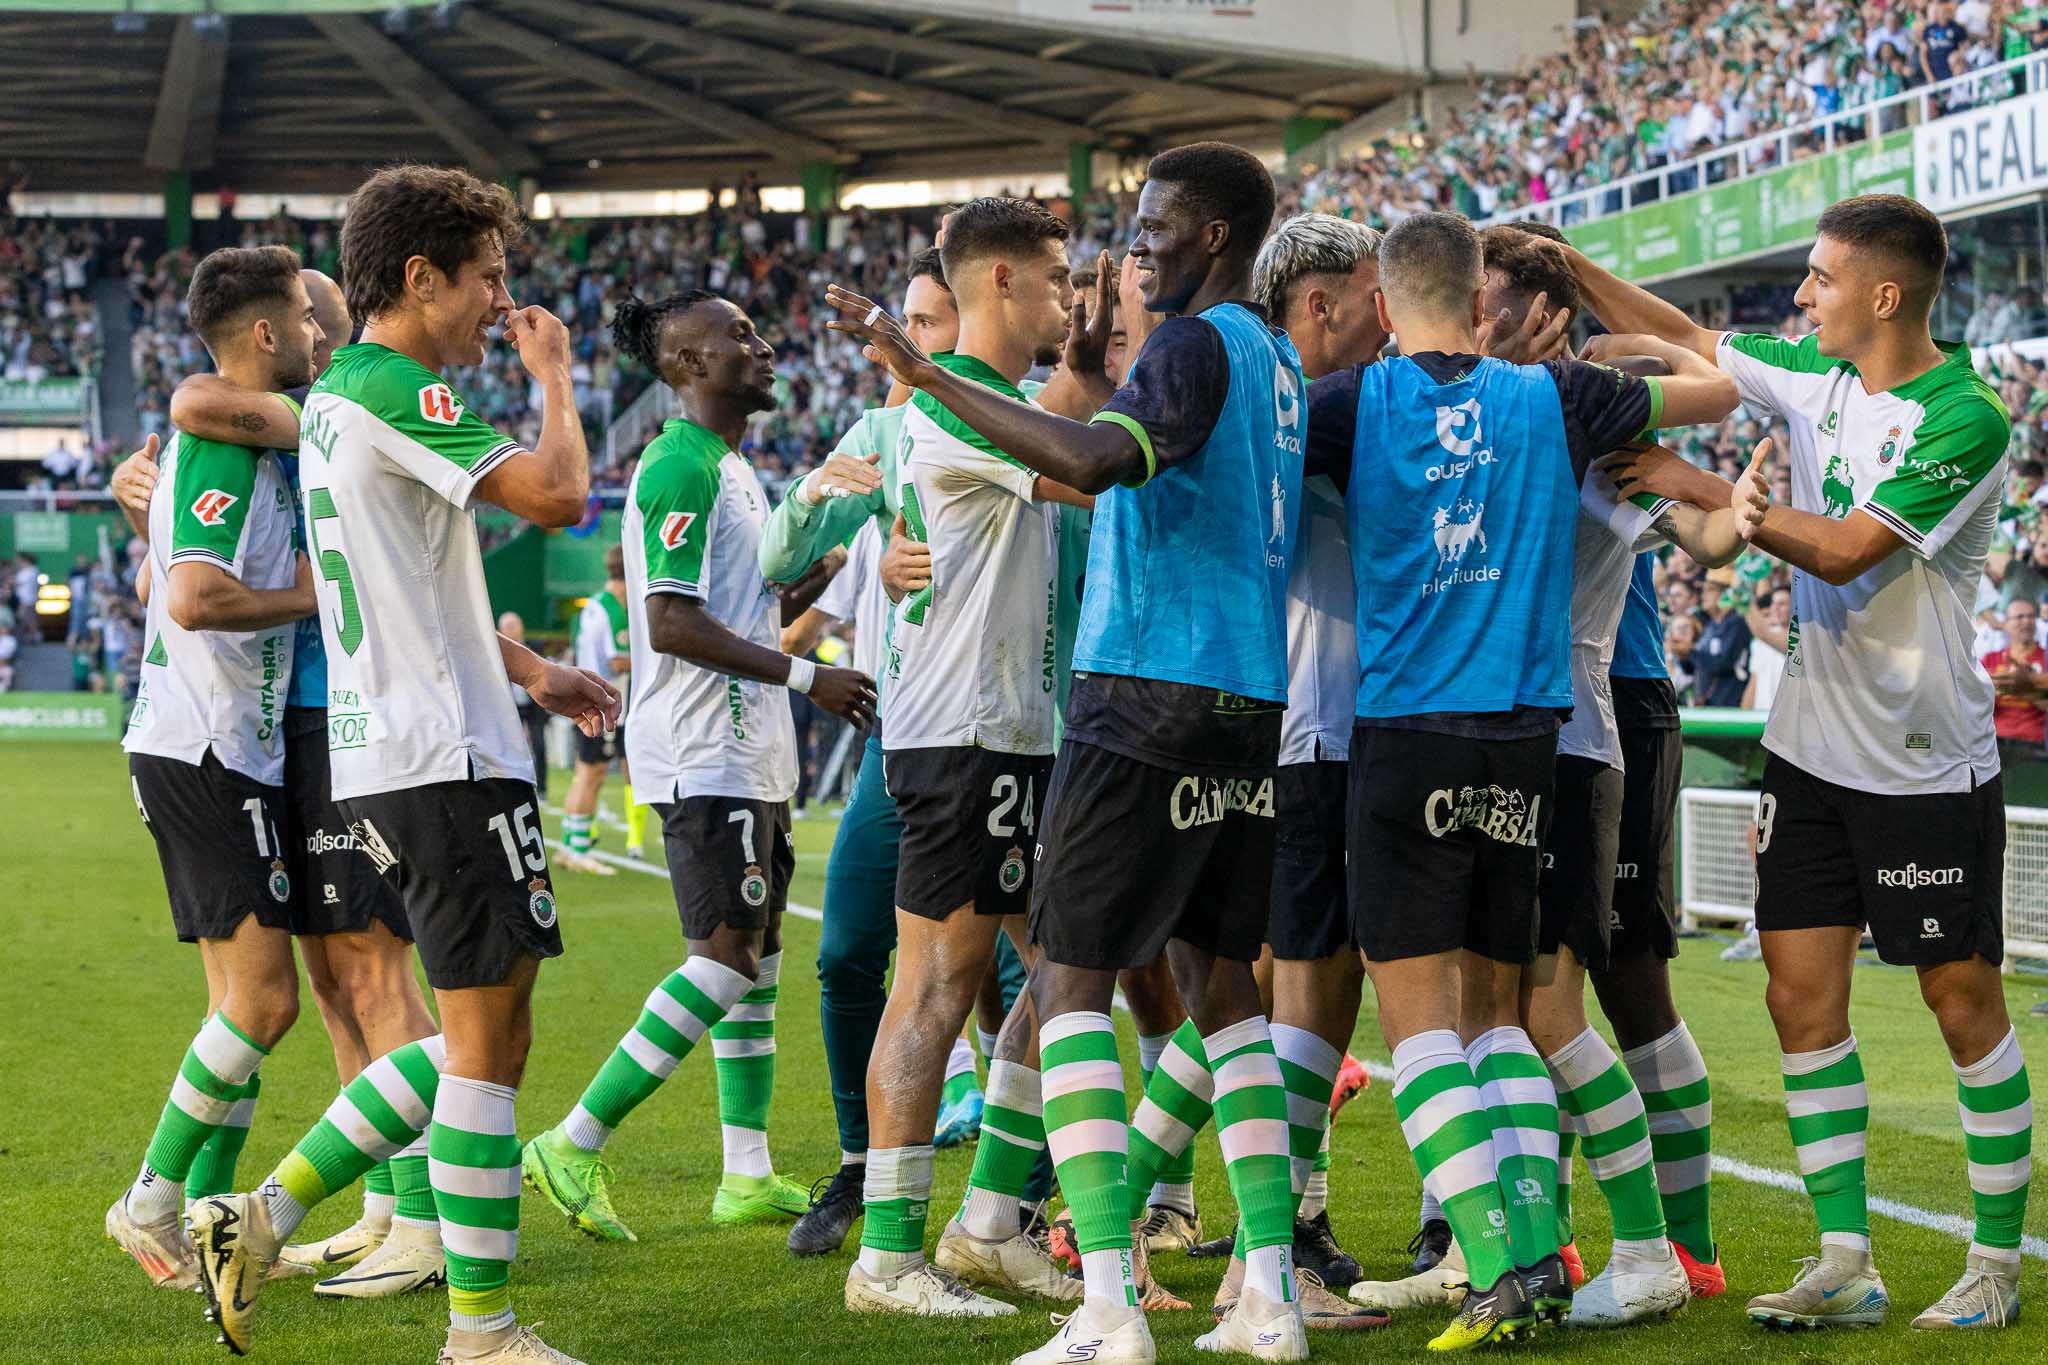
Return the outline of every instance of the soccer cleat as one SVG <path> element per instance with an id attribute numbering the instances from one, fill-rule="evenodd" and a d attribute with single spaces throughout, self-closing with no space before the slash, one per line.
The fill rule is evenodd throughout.
<path id="1" fill-rule="evenodd" d="M 1081 1267 L 1080 1254 L 1074 1231 L 1071 1210 L 1062 1210 L 1046 1228 L 1047 1251 L 1055 1263 L 1070 1271 L 1078 1272 Z"/>
<path id="2" fill-rule="evenodd" d="M 957 1220 L 948 1222 L 933 1254 L 933 1264 L 967 1284 L 1013 1290 L 1063 1302 L 1078 1300 L 1083 1294 L 1083 1282 L 1066 1274 L 1034 1239 L 1021 1232 L 1001 1242 L 975 1238 Z"/>
<path id="3" fill-rule="evenodd" d="M 1156 1254 L 1164 1252 L 1185 1253 L 1203 1238 L 1199 1213 L 1191 1215 L 1168 1205 L 1154 1205 L 1149 1208 L 1139 1227 L 1149 1254 Z"/>
<path id="4" fill-rule="evenodd" d="M 1362 1330 L 1386 1326 L 1392 1318 L 1385 1309 L 1352 1304 L 1332 1293 L 1312 1271 L 1297 1265 L 1295 1270 L 1296 1298 L 1301 1308 L 1304 1325 L 1311 1330 Z M 1233 1258 L 1211 1313 L 1220 1321 L 1228 1315 L 1242 1291 L 1243 1263 Z"/>
<path id="5" fill-rule="evenodd" d="M 1563 1322 L 1571 1309 L 1573 1298 L 1573 1284 L 1569 1270 L 1561 1255 L 1554 1253 L 1525 1268 L 1518 1267 L 1517 1272 L 1526 1287 L 1531 1304 L 1539 1319 L 1554 1324 Z"/>
<path id="6" fill-rule="evenodd" d="M 1138 1297 L 1138 1307 L 1145 1312 L 1176 1311 L 1190 1310 L 1193 1304 L 1159 1284 L 1150 1269 L 1148 1252 L 1141 1232 L 1142 1220 L 1134 1220 L 1131 1225 L 1131 1269 Z"/>
<path id="7" fill-rule="evenodd" d="M 1716 1297 L 1726 1293 L 1727 1281 L 1718 1256 L 1718 1246 L 1712 1261 L 1703 1263 L 1693 1257 L 1683 1245 L 1674 1240 L 1671 1244 L 1676 1255 L 1687 1274 L 1691 1297 L 1701 1299 Z"/>
<path id="8" fill-rule="evenodd" d="M 1451 1228 L 1447 1220 L 1439 1218 L 1424 1223 L 1406 1248 L 1413 1256 L 1411 1272 L 1418 1275 L 1428 1272 L 1445 1259 L 1453 1241 Z"/>
<path id="9" fill-rule="evenodd" d="M 1275 1302 L 1256 1289 L 1246 1289 L 1214 1328 L 1195 1340 L 1195 1350 L 1207 1353 L 1245 1355 L 1265 1361 L 1299 1361 L 1308 1359 L 1309 1351 L 1302 1305 L 1298 1302 Z"/>
<path id="10" fill-rule="evenodd" d="M 1330 1104 L 1330 1113 L 1334 1118 L 1348 1102 L 1370 1087 L 1370 1074 L 1363 1062 L 1347 1052 L 1335 1078 L 1333 1092 Z"/>
<path id="11" fill-rule="evenodd" d="M 543 1342 L 536 1333 L 540 1322 L 529 1325 L 517 1325 L 500 1333 L 458 1333 L 451 1329 L 450 1338 L 437 1358 L 437 1365 L 584 1365 L 580 1361 Z M 486 1348 L 482 1354 L 474 1353 L 487 1337 L 502 1337 L 502 1344 Z M 455 1354 L 458 1335 L 465 1339 L 467 1354 Z"/>
<path id="12" fill-rule="evenodd" d="M 645 861 L 645 851 L 643 843 L 635 842 L 630 842 L 625 845 L 624 856 L 637 861 Z"/>
<path id="13" fill-rule="evenodd" d="M 989 1318 L 1016 1314 L 1016 1306 L 966 1289 L 953 1274 L 923 1261 L 896 1277 L 882 1278 L 869 1275 L 857 1261 L 849 1268 L 843 1298 L 848 1311 L 896 1313 L 930 1317 Z"/>
<path id="14" fill-rule="evenodd" d="M 1753 925 L 1745 931 L 1744 935 L 1725 948 L 1719 956 L 1723 962 L 1743 962 L 1759 960 L 1762 956 L 1760 940 L 1756 929 Z"/>
<path id="15" fill-rule="evenodd" d="M 1513 1340 L 1533 1332 L 1540 1318 L 1520 1274 L 1511 1271 L 1502 1275 L 1492 1287 L 1482 1290 L 1467 1286 L 1458 1314 L 1442 1332 L 1428 1343 L 1428 1349 L 1435 1352 L 1462 1352 L 1492 1343 Z"/>
<path id="16" fill-rule="evenodd" d="M 1084 1302 L 1072 1315 L 1052 1315 L 1058 1330 L 1044 1346 L 1014 1358 L 1011 1365 L 1153 1365 L 1157 1352 L 1143 1311 L 1097 1300 Z"/>
<path id="17" fill-rule="evenodd" d="M 1965 1273 L 1939 1301 L 1914 1318 L 1910 1326 L 1919 1330 L 1944 1330 L 2008 1326 L 2018 1319 L 2020 1308 L 2019 1262 L 2005 1263 L 1975 1254 L 1967 1256 Z"/>
<path id="18" fill-rule="evenodd" d="M 979 1134 L 985 1103 L 984 1093 L 977 1089 L 965 1091 L 957 1100 L 941 1108 L 935 1127 L 933 1145 L 935 1149 L 945 1149 L 975 1140 Z"/>
<path id="19" fill-rule="evenodd" d="M 1661 1257 L 1613 1255 L 1605 1268 L 1573 1295 L 1567 1325 L 1580 1328 L 1618 1327 L 1667 1317 L 1683 1308 L 1689 1297 L 1689 1282 L 1683 1266 L 1667 1247 Z"/>
<path id="20" fill-rule="evenodd" d="M 446 1286 L 446 1256 L 436 1228 L 404 1223 L 395 1223 L 391 1232 L 374 1253 L 352 1267 L 313 1286 L 316 1297 L 361 1299 L 391 1297 L 418 1290 Z"/>
<path id="21" fill-rule="evenodd" d="M 843 1164 L 836 1175 L 813 1184 L 811 1205 L 792 1228 L 787 1239 L 788 1249 L 797 1256 L 816 1256 L 839 1250 L 853 1225 L 864 1215 L 864 1184 L 866 1167 L 864 1163 Z M 823 1194 L 818 1193 L 818 1185 L 824 1185 Z"/>
<path id="22" fill-rule="evenodd" d="M 580 1149 L 556 1127 L 527 1143 L 521 1154 L 524 1186 L 543 1195 L 580 1231 L 599 1240 L 631 1243 L 638 1239 L 623 1222 L 612 1206 L 608 1188 L 614 1172 L 597 1154 Z"/>
<path id="23" fill-rule="evenodd" d="M 1351 1285 L 1348 1295 L 1352 1302 L 1393 1311 L 1412 1309 L 1457 1308 L 1465 1295 L 1468 1272 L 1462 1252 L 1454 1239 L 1442 1261 L 1429 1269 L 1397 1281 L 1387 1282 L 1362 1281 Z"/>
<path id="24" fill-rule="evenodd" d="M 235 1355 L 248 1354 L 257 1299 L 281 1248 L 272 1227 L 266 1200 L 260 1192 L 207 1197 L 195 1203 L 189 1215 L 194 1246 L 197 1253 L 200 1283 L 208 1302 L 207 1318 L 220 1328 L 220 1341 Z"/>
<path id="25" fill-rule="evenodd" d="M 1558 1254 L 1564 1262 L 1569 1274 L 1574 1288 L 1585 1284 L 1588 1278 L 1583 1259 L 1575 1245 L 1575 1240 L 1561 1245 Z"/>
<path id="26" fill-rule="evenodd" d="M 1197 1243 L 1189 1248 L 1186 1254 L 1195 1258 L 1219 1258 L 1231 1256 L 1236 1246 L 1237 1228 L 1233 1225 L 1232 1232 Z"/>
<path id="27" fill-rule="evenodd" d="M 193 1244 L 187 1235 L 181 1214 L 174 1211 L 155 1223 L 145 1224 L 135 1221 L 127 1212 L 125 1194 L 107 1209 L 104 1222 L 105 1235 L 136 1261 L 156 1287 L 189 1291 L 198 1286 L 198 1272 Z"/>
<path id="28" fill-rule="evenodd" d="M 1293 1256 L 1295 1263 L 1314 1272 L 1323 1284 L 1341 1292 L 1364 1277 L 1360 1263 L 1337 1244 L 1330 1226 L 1327 1209 L 1312 1218 L 1296 1218 L 1293 1227 Z"/>
<path id="29" fill-rule="evenodd" d="M 390 1223 L 378 1224 L 359 1218 L 353 1225 L 319 1242 L 286 1245 L 282 1250 L 272 1273 L 272 1278 L 287 1278 L 311 1275 L 328 1276 L 338 1269 L 356 1264 L 375 1252 L 389 1232 Z"/>
<path id="30" fill-rule="evenodd" d="M 739 1176 L 728 1172 L 723 1176 L 715 1194 L 710 1219 L 714 1225 L 729 1226 L 771 1222 L 799 1218 L 810 1210 L 809 1192 L 786 1177 L 772 1174 L 764 1177 Z"/>
<path id="31" fill-rule="evenodd" d="M 1884 1322 L 1888 1308 L 1888 1295 L 1867 1253 L 1823 1245 L 1821 1256 L 1801 1258 L 1801 1272 L 1787 1291 L 1753 1297 L 1747 1305 L 1748 1318 L 1762 1326 L 1781 1330 L 1810 1329 L 1841 1325 L 1874 1326 Z"/>
<path id="32" fill-rule="evenodd" d="M 556 868 L 591 875 L 608 877 L 616 875 L 616 869 L 587 854 L 565 849 L 559 851 L 553 861 Z"/>

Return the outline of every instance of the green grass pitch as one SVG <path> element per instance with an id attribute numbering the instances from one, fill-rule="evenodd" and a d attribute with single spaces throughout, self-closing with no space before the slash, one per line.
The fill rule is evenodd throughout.
<path id="1" fill-rule="evenodd" d="M 0 748 L 4 865 L 13 888 L 0 1029 L 0 1361 L 173 1365 L 225 1359 L 193 1296 L 158 1291 L 101 1235 L 102 1212 L 131 1178 L 205 997 L 196 955 L 173 940 L 154 852 L 130 800 L 123 756 L 109 745 L 20 744 Z M 800 1263 L 785 1252 L 781 1228 L 712 1229 L 707 1216 L 720 1164 L 713 1073 L 706 1049 L 631 1119 L 611 1145 L 621 1211 L 642 1237 L 638 1246 L 601 1245 L 574 1234 L 543 1202 L 529 1196 L 513 1293 L 522 1319 L 545 1321 L 548 1340 L 595 1365 L 635 1362 L 993 1362 L 1038 1345 L 1051 1329 L 1036 1305 L 997 1325 L 943 1325 L 845 1314 L 840 1291 L 849 1253 Z M 1768 1360 L 1884 1361 L 2048 1358 L 2048 1287 L 2040 1258 L 2026 1260 L 2027 1316 L 2010 1332 L 1966 1342 L 1912 1333 L 1904 1325 L 1960 1273 L 1965 1245 L 1954 1232 L 1874 1217 L 1875 1249 L 1894 1301 L 1893 1323 L 1872 1331 L 1783 1338 L 1750 1328 L 1741 1311 L 1748 1294 L 1783 1287 L 1816 1240 L 1804 1195 L 1724 1174 L 1714 1182 L 1714 1211 L 1732 1292 L 1661 1325 L 1610 1333 L 1549 1332 L 1518 1354 L 1593 1362 Z M 566 956 L 542 969 L 535 1007 L 537 1034 L 518 1108 L 523 1135 L 557 1122 L 682 949 L 670 894 L 662 878 L 628 871 L 611 878 L 558 874 Z M 1933 1214 L 1966 1215 L 1969 1202 L 1952 1073 L 1909 973 L 1874 965 L 1858 972 L 1855 1022 L 1872 1088 L 1871 1179 L 1874 1194 Z M 1714 941 L 1694 941 L 1674 969 L 1680 998 L 1714 1077 L 1716 1153 L 1771 1172 L 1793 1170 L 1760 966 L 1721 964 Z M 381 1303 L 321 1302 L 297 1279 L 266 1292 L 255 1347 L 257 1360 L 370 1364 L 431 1361 L 443 1337 L 445 1305 L 438 1292 Z M 1347 1108 L 1336 1130 L 1331 1212 L 1341 1239 L 1377 1277 L 1398 1274 L 1413 1225 L 1418 1184 L 1382 1085 Z M 818 1036 L 814 922 L 790 918 L 780 1010 L 778 1087 L 770 1137 L 778 1168 L 805 1182 L 835 1169 L 838 1149 Z M 237 1183 L 255 1184 L 322 1110 L 336 1089 L 330 1053 L 309 997 L 299 1023 L 264 1069 L 265 1089 Z M 1408 1314 L 1382 1333 L 1314 1338 L 1318 1360 L 1419 1359 L 1438 1315 Z M 795 902 L 818 906 L 832 823 L 815 818 L 798 824 Z M 1605 1260 L 1606 1210 L 1581 1160 L 1576 1175 L 1579 1243 L 1594 1270 Z M 1206 1307 L 1221 1267 L 1174 1257 L 1156 1264 L 1163 1282 Z M 1213 1230 L 1233 1217 L 1212 1138 L 1203 1137 L 1198 1195 Z M 1203 1313 L 1155 1316 L 1161 1360 L 1192 1362 Z M 2048 1028 L 2023 1016 L 2043 991 L 2034 978 L 2013 977 L 2008 998 L 2038 1066 L 2048 1055 Z M 972 1156 L 960 1149 L 938 1157 L 933 1237 L 963 1185 Z M 303 1233 L 323 1236 L 357 1215 L 357 1189 L 316 1210 Z M 1385 1061 L 1369 1002 L 1354 1051 Z M 2048 1211 L 2036 1200 L 2028 1233 L 2048 1237 Z M 1135 1079 L 1135 1043 L 1124 1019 L 1123 1058 Z M 617 853 L 622 835 L 607 827 L 603 846 Z"/>

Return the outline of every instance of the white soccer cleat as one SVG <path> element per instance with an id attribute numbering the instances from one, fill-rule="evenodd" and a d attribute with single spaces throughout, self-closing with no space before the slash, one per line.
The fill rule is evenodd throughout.
<path id="1" fill-rule="evenodd" d="M 1082 1298 L 1084 1282 L 1067 1274 L 1041 1245 L 1024 1233 L 1000 1242 L 975 1238 L 956 1220 L 948 1223 L 933 1254 L 933 1264 L 965 1283 L 1018 1291 L 1062 1302 L 1071 1302 Z"/>
<path id="2" fill-rule="evenodd" d="M 1454 1239 L 1447 1253 L 1439 1264 L 1424 1272 L 1391 1282 L 1360 1281 L 1349 1287 L 1348 1296 L 1354 1303 L 1387 1310 L 1457 1308 L 1465 1297 L 1464 1282 L 1469 1274 L 1461 1248 Z"/>
<path id="3" fill-rule="evenodd" d="M 1963 1277 L 1936 1303 L 1912 1320 L 1913 1329 L 1941 1331 L 1959 1329 L 2008 1326 L 2018 1319 L 2020 1308 L 2019 1263 L 2005 1263 L 1975 1254 L 1968 1256 Z"/>
<path id="4" fill-rule="evenodd" d="M 603 876 L 616 876 L 616 869 L 586 854 L 564 849 L 555 856 L 554 863 L 556 867 L 588 875 Z"/>
<path id="5" fill-rule="evenodd" d="M 968 1290 L 950 1272 L 924 1262 L 894 1277 L 882 1278 L 869 1275 L 856 1261 L 849 1269 L 845 1287 L 845 1306 L 849 1311 L 895 1313 L 933 1317 L 968 1318 L 989 1318 L 1012 1315 L 1017 1311 L 1014 1305 Z"/>
<path id="6" fill-rule="evenodd" d="M 1046 1344 L 1014 1359 L 1011 1365 L 1153 1365 L 1157 1352 L 1144 1313 L 1138 1308 L 1087 1300 L 1073 1314 L 1052 1317 L 1059 1328 Z"/>
<path id="7" fill-rule="evenodd" d="M 1613 1255 L 1605 1268 L 1575 1292 L 1566 1325 L 1583 1328 L 1617 1327 L 1666 1317 L 1684 1307 L 1690 1296 L 1689 1282 L 1684 1268 L 1667 1242 L 1663 1245 L 1661 1258 L 1626 1254 Z"/>
<path id="8" fill-rule="evenodd" d="M 545 1343 L 536 1335 L 540 1322 L 529 1325 L 520 1324 L 501 1334 L 451 1332 L 449 1341 L 437 1357 L 437 1365 L 584 1365 L 584 1363 Z M 477 1354 L 474 1349 L 482 1344 L 482 1338 L 502 1336 L 500 1343 Z M 459 1334 L 469 1353 L 458 1355 L 454 1352 Z"/>
<path id="9" fill-rule="evenodd" d="M 278 1279 L 312 1275 L 331 1276 L 338 1269 L 356 1264 L 376 1251 L 390 1231 L 390 1222 L 377 1223 L 360 1217 L 355 1223 L 322 1241 L 287 1245 L 281 1251 L 270 1277 Z"/>
<path id="10" fill-rule="evenodd" d="M 208 1318 L 220 1327 L 222 1343 L 235 1355 L 248 1354 L 257 1299 L 280 1250 L 280 1240 L 273 1230 L 265 1198 L 260 1192 L 207 1197 L 194 1204 L 189 1216 L 194 1247 L 198 1257 L 200 1283 L 208 1301 Z"/>
<path id="11" fill-rule="evenodd" d="M 436 1228 L 429 1228 L 395 1222 L 390 1233 L 375 1252 L 349 1269 L 317 1284 L 312 1292 L 318 1297 L 343 1298 L 388 1298 L 417 1290 L 446 1286 L 446 1257 Z"/>
<path id="12" fill-rule="evenodd" d="M 1207 1353 L 1247 1355 L 1263 1361 L 1300 1361 L 1309 1358 L 1307 1333 L 1299 1302 L 1275 1302 L 1255 1289 L 1245 1288 L 1217 1327 L 1195 1340 L 1195 1350 Z"/>
<path id="13" fill-rule="evenodd" d="M 1837 1326 L 1871 1326 L 1883 1324 L 1888 1310 L 1888 1294 L 1868 1254 L 1824 1245 L 1822 1256 L 1801 1258 L 1801 1274 L 1786 1291 L 1753 1297 L 1747 1305 L 1748 1317 L 1759 1325 L 1784 1330 L 1809 1329 Z"/>
<path id="14" fill-rule="evenodd" d="M 175 1210 L 156 1222 L 145 1224 L 134 1219 L 127 1210 L 125 1194 L 107 1209 L 104 1222 L 105 1235 L 136 1261 L 156 1287 L 188 1291 L 198 1286 L 198 1273 L 193 1245 L 186 1233 L 181 1214 Z"/>

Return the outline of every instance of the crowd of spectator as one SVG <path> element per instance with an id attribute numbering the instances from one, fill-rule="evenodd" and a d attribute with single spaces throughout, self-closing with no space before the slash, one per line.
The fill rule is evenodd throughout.
<path id="1" fill-rule="evenodd" d="M 108 561 L 76 555 L 63 578 L 70 594 L 67 628 L 61 643 L 70 653 L 72 690 L 113 693 L 124 702 L 134 699 L 143 655 L 144 611 L 135 594 L 136 578 L 147 552 L 140 538 L 126 537 Z M 44 620 L 36 608 L 45 583 L 58 573 L 34 553 L 20 552 L 6 566 L 6 591 L 0 594 L 0 692 L 13 690 L 16 661 L 23 647 L 60 641 L 45 638 Z"/>
<path id="2" fill-rule="evenodd" d="M 14 382 L 97 374 L 102 347 L 100 328 L 90 291 L 98 269 L 103 239 L 91 225 L 78 222 L 11 220 L 0 233 L 0 377 Z"/>

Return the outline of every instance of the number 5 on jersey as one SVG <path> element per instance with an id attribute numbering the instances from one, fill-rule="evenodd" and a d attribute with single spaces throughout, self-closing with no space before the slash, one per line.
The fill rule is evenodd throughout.
<path id="1" fill-rule="evenodd" d="M 324 488 L 312 487 L 306 490 L 308 509 L 308 532 L 322 577 L 336 586 L 339 605 L 338 641 L 344 653 L 352 656 L 361 642 L 363 627 L 355 585 L 346 557 L 337 550 L 321 550 L 319 543 L 318 522 L 339 517 L 330 491 Z"/>

